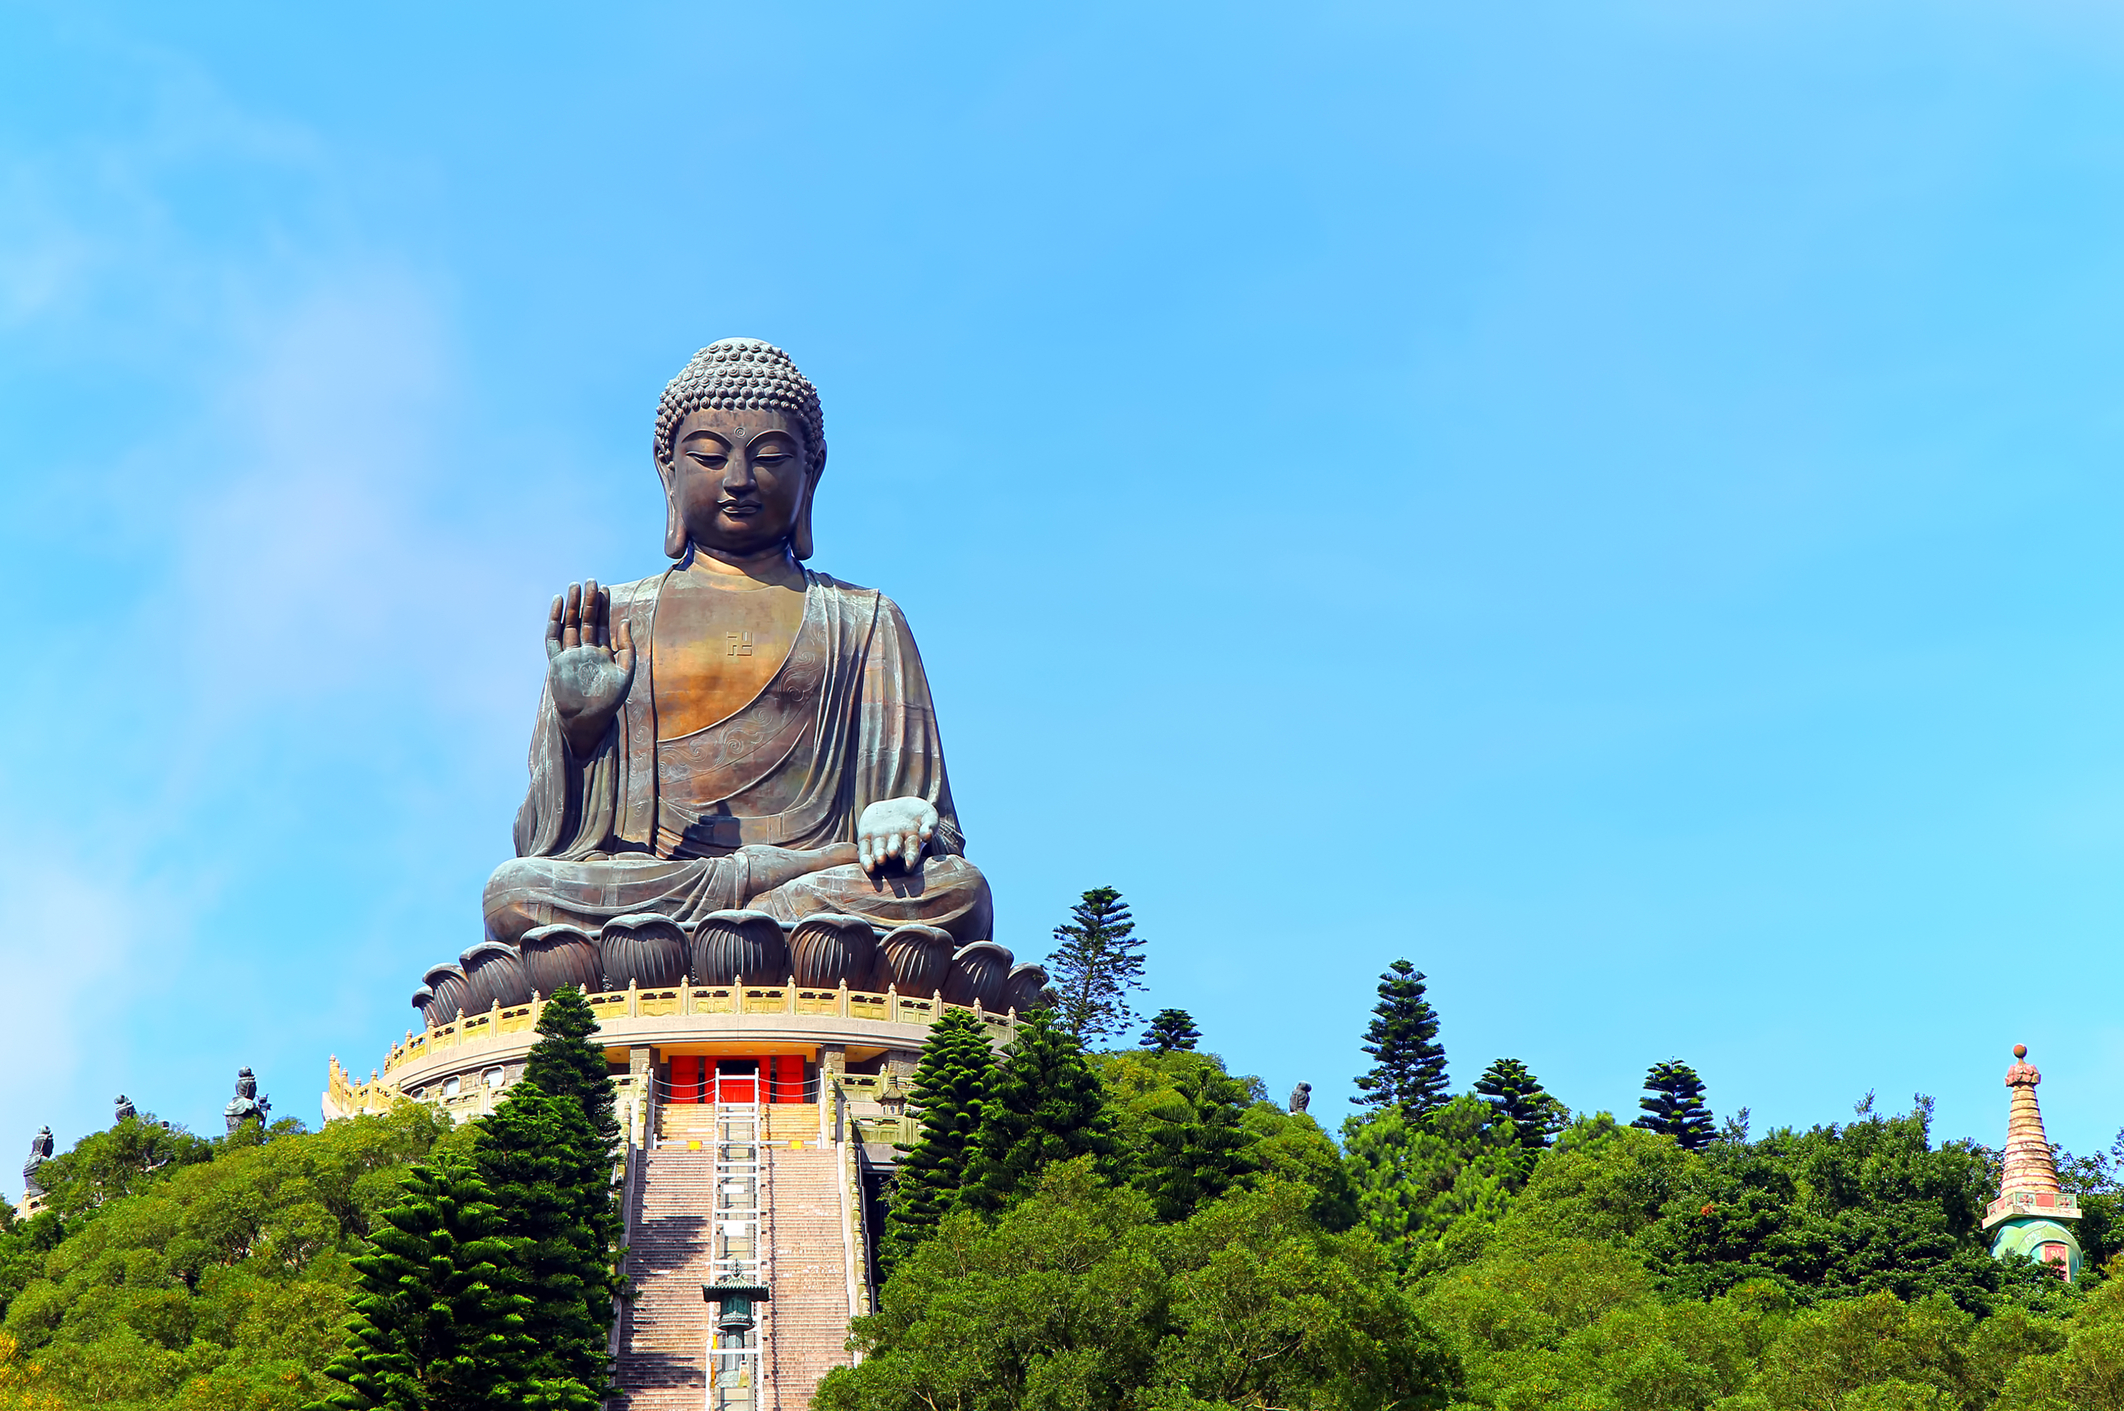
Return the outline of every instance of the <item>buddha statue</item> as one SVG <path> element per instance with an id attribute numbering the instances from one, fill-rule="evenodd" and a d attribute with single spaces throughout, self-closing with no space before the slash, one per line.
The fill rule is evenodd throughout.
<path id="1" fill-rule="evenodd" d="M 595 936 L 604 925 L 657 917 L 688 927 L 713 913 L 747 910 L 790 924 L 818 914 L 862 919 L 880 928 L 935 927 L 959 947 L 991 939 L 990 888 L 964 851 L 928 685 L 910 628 L 890 598 L 810 570 L 812 505 L 828 457 L 817 391 L 780 349 L 753 339 L 724 339 L 701 350 L 662 392 L 652 450 L 666 500 L 665 570 L 629 584 L 573 583 L 554 599 L 544 631 L 548 670 L 529 749 L 530 786 L 514 827 L 516 857 L 493 872 L 483 895 L 488 941 L 513 948 L 536 928 L 571 927 Z"/>

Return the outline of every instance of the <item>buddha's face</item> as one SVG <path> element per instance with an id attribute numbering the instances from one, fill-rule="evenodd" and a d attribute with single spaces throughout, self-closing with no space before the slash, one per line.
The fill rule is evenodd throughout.
<path id="1" fill-rule="evenodd" d="M 690 413 L 673 432 L 669 489 L 693 544 L 721 556 L 743 557 L 765 552 L 788 540 L 812 486 L 804 431 L 794 419 L 778 411 L 701 409 Z"/>

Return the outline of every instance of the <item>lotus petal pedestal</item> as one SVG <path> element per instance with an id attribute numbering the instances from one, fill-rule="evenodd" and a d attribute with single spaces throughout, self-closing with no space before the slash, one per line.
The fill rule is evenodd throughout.
<path id="1" fill-rule="evenodd" d="M 555 924 L 536 928 L 526 933 L 520 941 L 523 965 L 532 987 L 541 996 L 550 996 L 567 985 L 577 986 L 586 994 L 602 990 L 603 970 L 599 944 L 589 933 L 573 925 Z"/>
<path id="2" fill-rule="evenodd" d="M 877 933 L 868 921 L 852 916 L 821 914 L 807 917 L 795 924 L 788 941 L 793 977 L 799 986 L 811 988 L 861 987 L 873 972 L 879 947 Z"/>
<path id="3" fill-rule="evenodd" d="M 901 995 L 926 997 L 941 990 L 949 973 L 956 942 L 947 931 L 926 925 L 908 924 L 889 932 L 878 947 L 868 988 L 875 991 L 894 989 Z"/>
<path id="4" fill-rule="evenodd" d="M 984 1010 L 1001 1011 L 1004 986 L 1014 959 L 1009 950 L 993 942 L 977 942 L 961 948 L 954 954 L 951 970 L 942 989 L 946 1002 L 967 1005 L 979 1004 Z"/>
<path id="5" fill-rule="evenodd" d="M 741 978 L 767 983 L 780 983 L 790 976 L 788 944 L 779 921 L 767 913 L 749 910 L 727 910 L 710 913 L 696 924 L 691 940 L 689 973 L 694 984 L 729 985 Z"/>
<path id="6" fill-rule="evenodd" d="M 1035 1009 L 1048 1007 L 1051 1003 L 1049 988 L 1049 976 L 1044 967 L 1035 963 L 1027 962 L 1012 966 L 1005 982 L 1001 1001 L 1002 1007 L 1022 1015 Z"/>
<path id="7" fill-rule="evenodd" d="M 457 964 L 444 963 L 429 967 L 423 976 L 423 985 L 433 997 L 423 1011 L 431 1028 L 454 1022 L 463 1012 L 468 991 L 468 981 L 465 973 Z"/>
<path id="8" fill-rule="evenodd" d="M 461 962 L 468 984 L 465 1006 L 467 1013 L 483 1013 L 494 1005 L 513 1006 L 530 1002 L 532 984 L 525 972 L 521 953 L 514 947 L 494 941 L 483 941 L 463 952 Z"/>
<path id="9" fill-rule="evenodd" d="M 678 985 L 687 973 L 688 949 L 687 937 L 677 922 L 661 914 L 637 913 L 615 918 L 603 924 L 599 934 L 600 959 L 606 984 L 615 989 L 623 989 L 631 984 L 640 988 L 665 988 Z"/>

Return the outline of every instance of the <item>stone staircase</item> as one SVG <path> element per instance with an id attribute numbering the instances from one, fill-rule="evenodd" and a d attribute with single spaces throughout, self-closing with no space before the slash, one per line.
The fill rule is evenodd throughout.
<path id="1" fill-rule="evenodd" d="M 681 1138 L 639 1155 L 645 1162 L 638 1215 L 631 1236 L 626 1270 L 636 1295 L 623 1309 L 615 1381 L 625 1395 L 616 1403 L 630 1411 L 699 1411 L 704 1402 L 704 1361 L 709 1318 L 699 1287 L 709 1281 L 714 1173 L 712 1142 L 704 1123 L 701 1150 L 690 1149 Z M 840 1158 L 832 1148 L 818 1149 L 816 1109 L 808 1107 L 810 1143 L 802 1150 L 762 1145 L 767 1198 L 762 1234 L 769 1253 L 770 1301 L 762 1306 L 765 1373 L 761 1411 L 805 1411 L 824 1372 L 849 1360 L 845 1347 L 849 1323 L 848 1252 L 839 1186 Z"/>
<path id="2" fill-rule="evenodd" d="M 668 1147 L 636 1155 L 645 1162 L 640 1210 L 630 1238 L 625 1270 L 635 1294 L 623 1307 L 615 1381 L 625 1394 L 619 1404 L 629 1411 L 699 1411 L 703 1404 L 708 1307 L 702 1301 L 700 1286 L 710 1280 L 714 1163 L 713 1151 Z"/>
<path id="3" fill-rule="evenodd" d="M 828 1370 L 851 1360 L 845 1346 L 849 1331 L 848 1254 L 839 1185 L 841 1160 L 833 1148 L 819 1149 L 772 1148 L 766 1153 L 774 1202 L 770 1238 L 773 1298 L 767 1305 L 764 1329 L 777 1411 L 800 1411 L 809 1406 L 818 1383 Z"/>

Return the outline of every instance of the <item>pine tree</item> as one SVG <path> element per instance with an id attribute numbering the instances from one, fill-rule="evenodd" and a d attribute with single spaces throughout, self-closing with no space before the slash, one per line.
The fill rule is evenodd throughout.
<path id="1" fill-rule="evenodd" d="M 1083 892 L 1081 901 L 1072 908 L 1072 923 L 1055 928 L 1054 936 L 1059 946 L 1048 959 L 1061 1024 L 1082 1043 L 1125 1032 L 1137 1019 L 1127 1002 L 1128 991 L 1145 989 L 1142 979 L 1144 941 L 1134 936 L 1134 920 L 1116 888 L 1102 887 Z"/>
<path id="2" fill-rule="evenodd" d="M 607 1338 L 617 1284 L 612 1249 L 617 1236 L 609 1150 L 576 1099 L 547 1093 L 527 1080 L 476 1128 L 473 1159 L 501 1214 L 517 1288 L 528 1297 L 522 1320 L 536 1348 L 539 1373 L 580 1393 L 569 1405 L 595 1411 L 608 1378 Z"/>
<path id="3" fill-rule="evenodd" d="M 556 991 L 543 1005 L 536 1030 L 543 1038 L 529 1050 L 524 1079 L 552 1095 L 574 1097 L 582 1106 L 589 1122 L 610 1149 L 617 1141 L 616 1093 L 607 1068 L 604 1048 L 591 1040 L 599 1025 L 582 990 L 570 984 Z"/>
<path id="4" fill-rule="evenodd" d="M 1501 1058 L 1493 1062 L 1474 1085 L 1474 1092 L 1489 1101 L 1498 1117 L 1511 1125 L 1521 1146 L 1530 1153 L 1547 1148 L 1555 1134 L 1570 1120 L 1567 1108 L 1542 1088 L 1541 1083 L 1519 1059 Z"/>
<path id="5" fill-rule="evenodd" d="M 375 1252 L 352 1259 L 358 1280 L 347 1350 L 327 1366 L 326 1374 L 347 1388 L 312 1407 L 314 1411 L 491 1411 L 554 1404 L 532 1366 L 535 1350 L 524 1328 L 523 1312 L 531 1300 L 515 1291 L 509 1269 L 509 1242 L 500 1233 L 501 1217 L 474 1169 L 459 1156 L 447 1153 L 428 1165 L 412 1168 L 399 1202 L 381 1213 L 370 1240 Z"/>
<path id="6" fill-rule="evenodd" d="M 912 1083 L 910 1100 L 918 1112 L 920 1135 L 914 1145 L 898 1147 L 903 1153 L 878 1251 L 880 1266 L 887 1270 L 931 1235 L 940 1219 L 957 1204 L 967 1162 L 979 1131 L 983 1107 L 994 1078 L 994 1058 L 984 1025 L 967 1010 L 950 1009 L 931 1029 Z"/>
<path id="7" fill-rule="evenodd" d="M 1648 1071 L 1645 1088 L 1648 1095 L 1639 1101 L 1644 1114 L 1631 1125 L 1674 1137 L 1685 1150 L 1701 1150 L 1710 1144 L 1715 1134 L 1713 1117 L 1703 1099 L 1704 1085 L 1691 1066 L 1677 1059 L 1654 1064 Z"/>
<path id="8" fill-rule="evenodd" d="M 1397 1266 L 1409 1272 L 1431 1265 L 1441 1252 L 1440 1242 L 1458 1230 L 1473 1234 L 1501 1218 L 1513 1194 L 1525 1180 L 1528 1165 L 1515 1133 L 1479 1098 L 1465 1094 L 1442 1105 L 1421 1122 L 1410 1121 L 1402 1109 L 1389 1104 L 1347 1119 L 1343 1129 L 1346 1166 L 1362 1220 Z"/>
<path id="9" fill-rule="evenodd" d="M 590 1041 L 597 1023 L 581 990 L 567 985 L 544 1004 L 537 1029 L 542 1036 L 529 1052 L 524 1076 L 510 1097 L 474 1131 L 473 1161 L 501 1211 L 517 1287 L 532 1300 L 523 1316 L 536 1345 L 542 1374 L 580 1399 L 560 1403 L 594 1408 L 608 1378 L 607 1337 L 618 1280 L 613 1255 L 622 1230 L 612 1180 L 616 1136 L 615 1095 L 602 1047 Z"/>
<path id="10" fill-rule="evenodd" d="M 1089 1155 L 1109 1175 L 1117 1144 L 1103 1089 L 1075 1038 L 1055 1024 L 1048 1010 L 1036 1010 L 1020 1022 L 1017 1036 L 994 1075 L 981 1110 L 980 1128 L 968 1161 L 961 1196 L 963 1205 L 980 1211 L 997 1211 L 1033 1189 L 1042 1170 L 1052 1163 Z"/>
<path id="11" fill-rule="evenodd" d="M 1361 1094 L 1351 1101 L 1364 1106 L 1397 1106 L 1413 1121 L 1419 1121 L 1447 1101 L 1446 1051 L 1436 1040 L 1439 1029 L 1438 1015 L 1425 997 L 1425 975 L 1405 959 L 1397 959 L 1383 975 L 1362 1051 L 1376 1061 L 1370 1073 L 1355 1080 Z"/>
<path id="12" fill-rule="evenodd" d="M 1201 1035 L 1187 1011 L 1175 1008 L 1162 1009 L 1153 1019 L 1138 1044 L 1158 1054 L 1195 1050 Z"/>
<path id="13" fill-rule="evenodd" d="M 1175 1222 L 1188 1218 L 1199 1205 L 1219 1198 L 1262 1168 L 1250 1149 L 1260 1139 L 1242 1124 L 1248 1094 L 1241 1084 L 1207 1062 L 1178 1080 L 1172 1097 L 1150 1113 L 1148 1150 L 1136 1153 L 1136 1185 L 1152 1198 L 1159 1220 Z"/>

